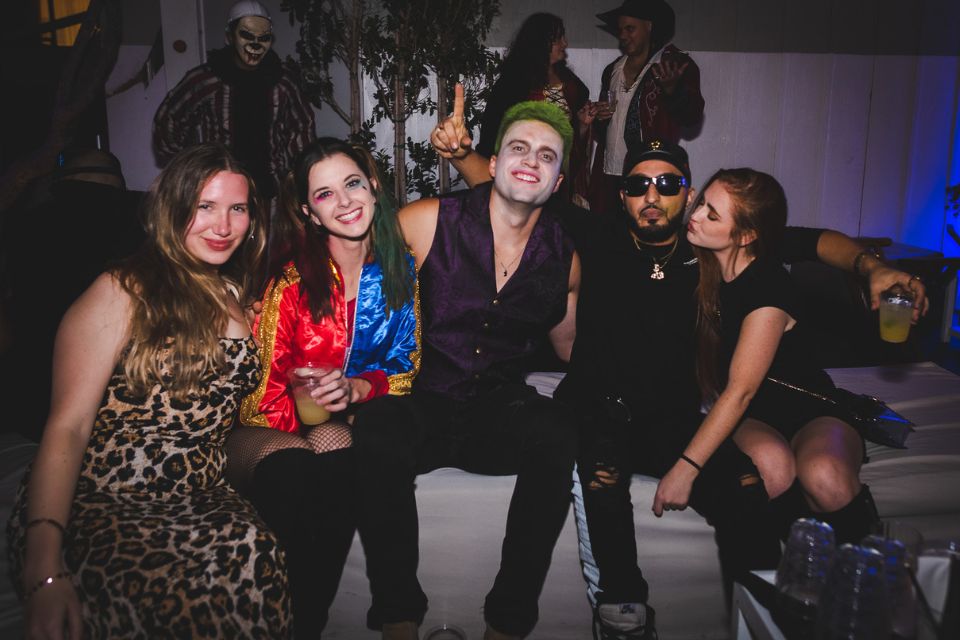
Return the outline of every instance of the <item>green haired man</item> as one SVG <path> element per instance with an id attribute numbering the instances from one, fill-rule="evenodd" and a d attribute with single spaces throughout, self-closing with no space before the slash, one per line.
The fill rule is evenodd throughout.
<path id="1" fill-rule="evenodd" d="M 552 550 L 567 517 L 577 439 L 576 423 L 559 403 L 538 395 L 522 378 L 541 346 L 549 342 L 560 358 L 568 361 L 572 347 L 581 267 L 571 239 L 562 229 L 550 198 L 560 185 L 573 138 L 569 119 L 553 105 L 525 102 L 507 110 L 497 138 L 496 154 L 482 164 L 488 180 L 472 189 L 412 203 L 399 212 L 400 225 L 416 261 L 422 324 L 422 361 L 410 395 L 375 398 L 358 409 L 352 431 L 359 472 L 360 521 L 373 597 L 367 624 L 388 640 L 416 640 L 428 604 L 417 578 L 418 533 L 414 488 L 417 473 L 447 465 L 482 474 L 517 474 L 499 573 L 483 605 L 487 640 L 511 640 L 527 636 L 537 623 L 539 594 L 549 568 Z M 458 88 L 457 111 L 462 115 L 462 88 Z"/>

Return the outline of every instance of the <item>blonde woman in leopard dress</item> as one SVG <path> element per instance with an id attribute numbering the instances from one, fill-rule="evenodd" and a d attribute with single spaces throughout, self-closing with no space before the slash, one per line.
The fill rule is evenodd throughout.
<path id="1" fill-rule="evenodd" d="M 225 484 L 223 442 L 234 421 L 239 400 L 258 383 L 259 361 L 242 308 L 264 246 L 265 224 L 250 178 L 220 145 L 202 145 L 180 153 L 161 174 L 150 193 L 146 210 L 148 241 L 135 257 L 97 280 L 65 314 L 56 341 L 51 409 L 37 457 L 24 483 L 8 528 L 15 578 L 24 598 L 27 638 L 277 638 L 291 635 L 285 566 L 276 539 L 250 505 Z"/>

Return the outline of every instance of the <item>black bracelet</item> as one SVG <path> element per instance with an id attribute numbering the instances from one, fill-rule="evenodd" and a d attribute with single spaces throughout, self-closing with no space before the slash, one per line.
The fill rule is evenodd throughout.
<path id="1" fill-rule="evenodd" d="M 681 454 L 680 459 L 686 462 L 696 469 L 699 472 L 703 471 L 701 465 L 696 462 L 685 454 Z"/>

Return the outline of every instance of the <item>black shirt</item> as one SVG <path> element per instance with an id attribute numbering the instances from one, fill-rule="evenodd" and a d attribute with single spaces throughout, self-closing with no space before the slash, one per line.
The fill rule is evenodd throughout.
<path id="1" fill-rule="evenodd" d="M 588 213 L 588 218 L 572 216 L 568 225 L 574 235 L 582 267 L 582 280 L 577 315 L 577 336 L 561 395 L 566 399 L 576 398 L 583 402 L 600 401 L 607 397 L 621 398 L 630 408 L 634 423 L 653 424 L 698 411 L 701 403 L 695 372 L 697 302 L 694 294 L 699 280 L 699 267 L 683 231 L 673 256 L 665 262 L 660 258 L 664 279 L 651 279 L 653 256 L 649 247 L 634 244 L 625 214 L 609 217 Z M 788 227 L 782 252 L 786 260 L 816 259 L 816 247 L 821 230 Z"/>

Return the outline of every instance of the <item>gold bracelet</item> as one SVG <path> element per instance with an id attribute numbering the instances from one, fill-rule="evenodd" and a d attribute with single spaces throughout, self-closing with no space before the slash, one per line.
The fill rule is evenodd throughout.
<path id="1" fill-rule="evenodd" d="M 43 587 L 53 583 L 55 580 L 68 578 L 71 574 L 67 571 L 62 571 L 58 573 L 42 579 L 26 592 L 24 598 L 24 602 L 30 599 L 37 591 Z"/>
<path id="2" fill-rule="evenodd" d="M 36 518 L 26 523 L 24 527 L 24 532 L 35 526 L 42 524 L 48 524 L 59 530 L 64 537 L 68 534 L 67 533 L 65 526 L 56 520 L 49 518 Z"/>

